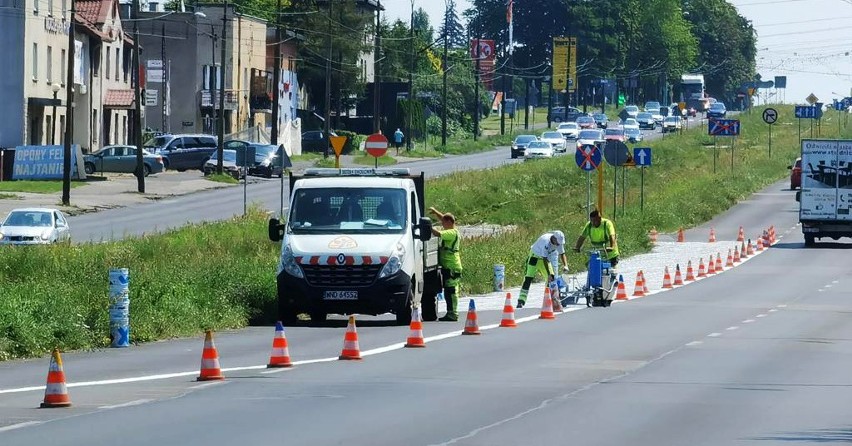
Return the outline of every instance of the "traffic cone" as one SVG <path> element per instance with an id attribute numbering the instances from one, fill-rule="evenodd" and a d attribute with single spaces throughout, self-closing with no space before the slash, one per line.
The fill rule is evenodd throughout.
<path id="1" fill-rule="evenodd" d="M 559 294 L 558 287 L 554 289 L 557 290 L 551 289 L 550 296 L 554 313 L 560 313 L 565 312 L 560 299 Z"/>
<path id="2" fill-rule="evenodd" d="M 715 229 L 713 228 L 710 229 L 710 234 L 708 242 L 711 243 L 715 243 L 716 241 L 716 236 Z"/>
<path id="3" fill-rule="evenodd" d="M 225 378 L 221 371 L 218 358 L 218 353 L 213 340 L 213 334 L 212 330 L 207 330 L 205 334 L 205 340 L 202 355 L 200 375 L 197 377 L 197 381 L 220 380 Z"/>
<path id="4" fill-rule="evenodd" d="M 709 257 L 707 268 L 707 274 L 708 276 L 713 275 L 716 273 L 715 268 L 715 264 L 712 253 Z"/>
<path id="5" fill-rule="evenodd" d="M 678 230 L 677 237 L 677 241 L 680 242 L 685 242 L 685 236 L 683 228 L 682 227 Z"/>
<path id="6" fill-rule="evenodd" d="M 669 289 L 673 288 L 671 280 L 671 277 L 669 273 L 668 267 L 666 265 L 664 272 L 664 276 L 662 288 L 665 289 Z"/>
<path id="7" fill-rule="evenodd" d="M 725 266 L 726 268 L 730 268 L 734 266 L 732 254 L 731 250 L 729 249 L 727 257 Z"/>
<path id="8" fill-rule="evenodd" d="M 72 404 L 68 394 L 61 356 L 58 349 L 53 349 L 46 383 L 44 399 L 40 406 L 42 408 L 51 408 L 70 407 Z"/>
<path id="9" fill-rule="evenodd" d="M 759 252 L 763 251 L 764 248 L 763 243 L 763 239 L 760 237 L 758 237 L 757 240 L 757 246 L 756 251 Z"/>
<path id="10" fill-rule="evenodd" d="M 745 242 L 742 242 L 741 245 L 740 254 L 741 260 L 748 258 L 748 255 L 746 247 Z"/>
<path id="11" fill-rule="evenodd" d="M 768 230 L 764 230 L 763 233 L 763 240 L 764 248 L 767 248 L 771 246 L 771 239 Z"/>
<path id="12" fill-rule="evenodd" d="M 652 227 L 650 233 L 649 231 L 649 236 L 651 243 L 657 243 L 658 233 L 655 227 Z"/>
<path id="13" fill-rule="evenodd" d="M 703 278 L 707 276 L 707 274 L 703 260 L 703 258 L 700 258 L 699 263 L 698 274 L 697 278 Z"/>
<path id="14" fill-rule="evenodd" d="M 646 279 L 642 270 L 639 271 L 641 272 L 639 272 L 642 278 L 642 282 L 643 290 L 644 294 L 647 295 L 649 294 L 648 284 Z"/>
<path id="15" fill-rule="evenodd" d="M 405 345 L 406 348 L 422 348 L 426 347 L 423 331 L 423 325 L 421 313 L 419 308 L 412 308 L 412 315 L 410 325 L 410 332 Z"/>
<path id="16" fill-rule="evenodd" d="M 626 291 L 624 280 L 622 275 L 619 275 L 618 282 L 617 290 L 615 300 L 629 300 Z"/>
<path id="17" fill-rule="evenodd" d="M 551 292 L 549 287 L 545 287 L 544 295 L 543 300 L 542 307 L 539 319 L 555 319 L 555 316 L 553 306 L 553 301 L 551 297 Z"/>
<path id="18" fill-rule="evenodd" d="M 733 263 L 736 264 L 740 263 L 741 259 L 740 254 L 740 249 L 739 251 L 738 247 L 734 246 L 733 251 Z"/>
<path id="19" fill-rule="evenodd" d="M 775 244 L 777 240 L 776 239 L 776 231 L 774 227 L 774 225 L 772 225 L 769 230 L 770 238 L 770 242 L 771 244 Z"/>
<path id="20" fill-rule="evenodd" d="M 716 273 L 724 271 L 723 266 L 721 255 L 718 251 L 717 254 L 715 267 Z"/>
<path id="21" fill-rule="evenodd" d="M 500 323 L 500 327 L 512 328 L 517 327 L 514 317 L 514 308 L 512 304 L 511 293 L 507 293 L 503 311 L 502 319 Z"/>
<path id="22" fill-rule="evenodd" d="M 360 349 L 358 339 L 355 319 L 355 315 L 350 315 L 346 331 L 344 337 L 344 342 L 342 351 L 339 360 L 361 360 Z"/>
<path id="23" fill-rule="evenodd" d="M 746 252 L 747 256 L 753 256 L 755 253 L 753 245 L 751 241 L 749 238 L 748 243 L 746 246 Z"/>
<path id="24" fill-rule="evenodd" d="M 278 368 L 291 367 L 292 365 L 289 353 L 288 346 L 282 322 L 278 321 L 276 324 L 272 347 L 272 350 L 267 368 Z"/>
<path id="25" fill-rule="evenodd" d="M 684 281 L 689 282 L 695 281 L 695 278 L 693 268 L 691 261 L 692 260 L 688 260 L 687 267 L 686 277 Z"/>
<path id="26" fill-rule="evenodd" d="M 478 326 L 475 305 L 474 300 L 470 299 L 469 303 L 469 307 L 466 318 L 465 326 L 462 335 L 480 335 L 481 333 Z"/>
<path id="27" fill-rule="evenodd" d="M 744 235 L 744 230 L 742 226 L 739 227 L 739 228 L 737 240 L 741 242 L 745 240 Z"/>
<path id="28" fill-rule="evenodd" d="M 636 277 L 636 281 L 635 281 L 633 297 L 645 297 L 644 286 L 641 271 L 638 271 Z"/>
<path id="29" fill-rule="evenodd" d="M 679 264 L 676 264 L 676 268 L 675 273 L 673 285 L 676 286 L 680 286 L 684 285 L 684 284 L 679 266 Z"/>

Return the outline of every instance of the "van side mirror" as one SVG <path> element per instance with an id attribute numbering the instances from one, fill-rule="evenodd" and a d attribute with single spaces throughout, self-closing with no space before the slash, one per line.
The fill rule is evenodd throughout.
<path id="1" fill-rule="evenodd" d="M 800 202 L 801 198 L 801 191 L 797 191 L 795 195 L 795 198 L 797 202 Z"/>
<path id="2" fill-rule="evenodd" d="M 271 241 L 277 242 L 282 240 L 283 236 L 284 225 L 282 225 L 278 219 L 273 218 L 269 220 L 268 225 L 268 236 Z"/>
<path id="3" fill-rule="evenodd" d="M 419 232 L 419 234 L 416 234 L 419 240 L 425 242 L 431 239 L 432 235 L 432 223 L 430 219 L 424 217 L 420 219 L 416 228 Z"/>

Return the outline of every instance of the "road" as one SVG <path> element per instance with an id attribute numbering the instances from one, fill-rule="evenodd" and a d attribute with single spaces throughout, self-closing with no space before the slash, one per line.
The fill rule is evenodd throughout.
<path id="1" fill-rule="evenodd" d="M 106 210 L 100 212 L 80 215 L 69 219 L 74 242 L 98 242 L 180 227 L 187 224 L 223 220 L 243 213 L 243 187 L 231 187 L 191 194 L 129 207 Z M 485 169 L 522 161 L 509 159 L 509 147 L 499 147 L 494 150 L 470 155 L 451 156 L 402 164 L 399 167 L 409 167 L 413 173 L 424 172 L 427 177 L 445 175 L 456 171 Z M 246 193 L 248 203 L 260 205 L 263 209 L 276 210 L 281 207 L 281 196 L 289 196 L 289 186 L 284 184 L 283 189 L 280 181 L 273 179 L 254 182 L 248 185 Z M 659 131 L 646 133 L 646 142 L 664 137 Z"/>
<path id="2" fill-rule="evenodd" d="M 537 309 L 522 309 L 517 316 L 530 319 L 515 329 L 491 328 L 478 337 L 456 336 L 461 324 L 427 323 L 424 331 L 429 341 L 426 349 L 399 349 L 409 330 L 373 318 L 358 325 L 364 362 L 335 361 L 343 341 L 340 322 L 323 327 L 288 327 L 287 335 L 296 368 L 264 373 L 272 331 L 266 326 L 219 334 L 216 341 L 227 378 L 226 382 L 196 384 L 201 339 L 166 341 L 136 347 L 65 355 L 65 368 L 74 405 L 72 409 L 32 410 L 40 401 L 46 360 L 0 362 L 0 445 L 29 445 L 49 439 L 55 445 L 121 444 L 258 444 L 272 441 L 300 445 L 364 444 L 379 445 L 507 445 L 530 444 L 632 445 L 811 444 L 852 441 L 847 414 L 852 391 L 852 326 L 847 315 L 852 309 L 848 261 L 850 244 L 836 243 L 805 250 L 796 222 L 796 203 L 782 181 L 686 236 L 704 236 L 711 224 L 721 232 L 743 225 L 747 230 L 774 224 L 783 238 L 775 247 L 728 272 L 672 291 L 602 309 L 584 309 L 562 315 L 555 321 L 536 321 Z M 480 312 L 480 326 L 498 323 L 500 312 Z"/>

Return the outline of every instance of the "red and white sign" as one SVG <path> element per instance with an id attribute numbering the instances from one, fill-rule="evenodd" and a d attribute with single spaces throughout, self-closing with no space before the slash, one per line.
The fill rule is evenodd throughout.
<path id="1" fill-rule="evenodd" d="M 365 143 L 365 149 L 367 153 L 377 158 L 378 158 L 386 154 L 388 147 L 388 140 L 383 134 L 377 133 L 368 136 Z"/>

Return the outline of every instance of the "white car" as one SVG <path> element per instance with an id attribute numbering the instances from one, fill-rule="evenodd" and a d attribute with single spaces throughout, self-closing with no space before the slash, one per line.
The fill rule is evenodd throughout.
<path id="1" fill-rule="evenodd" d="M 627 118 L 626 120 L 622 121 L 621 125 L 624 129 L 633 128 L 639 129 L 640 128 L 639 123 L 636 119 L 632 118 Z"/>
<path id="2" fill-rule="evenodd" d="M 0 225 L 0 245 L 25 245 L 50 244 L 70 239 L 70 229 L 66 218 L 61 211 L 49 208 L 24 208 L 11 211 Z"/>
<path id="3" fill-rule="evenodd" d="M 555 152 L 563 153 L 567 151 L 567 144 L 565 139 L 561 133 L 554 131 L 543 132 L 538 140 L 550 143 Z"/>
<path id="4" fill-rule="evenodd" d="M 556 131 L 563 135 L 564 139 L 576 139 L 578 135 L 579 131 L 579 125 L 575 122 L 568 122 L 564 123 L 560 123 Z"/>
<path id="5" fill-rule="evenodd" d="M 583 129 L 579 134 L 577 141 L 577 149 L 585 145 L 594 145 L 601 144 L 605 142 L 603 131 L 600 129 Z"/>
<path id="6" fill-rule="evenodd" d="M 526 160 L 538 158 L 552 158 L 554 154 L 553 146 L 549 143 L 544 141 L 533 141 L 527 145 L 524 156 Z"/>
<path id="7" fill-rule="evenodd" d="M 664 119 L 662 127 L 662 133 L 675 132 L 681 129 L 681 125 L 682 118 L 675 116 L 669 116 Z"/>

